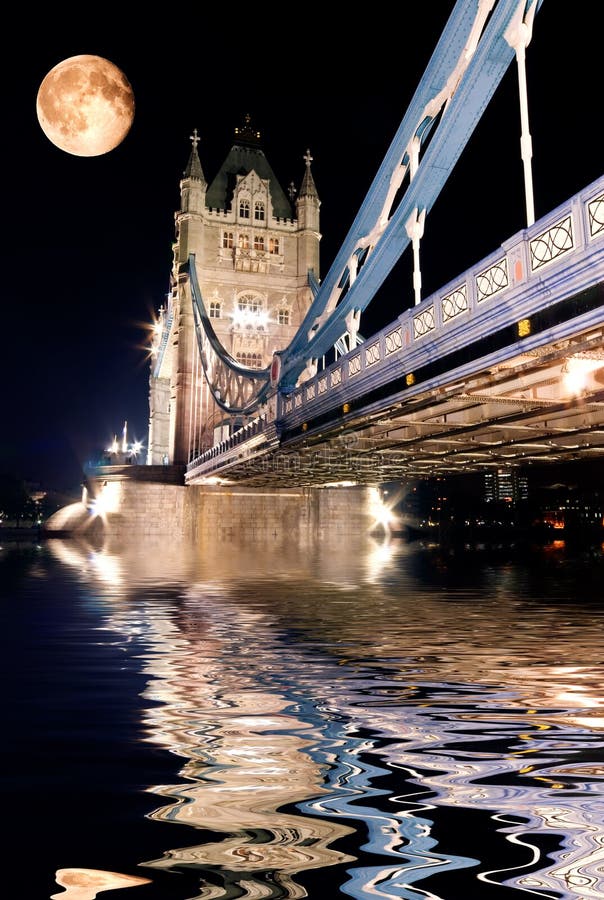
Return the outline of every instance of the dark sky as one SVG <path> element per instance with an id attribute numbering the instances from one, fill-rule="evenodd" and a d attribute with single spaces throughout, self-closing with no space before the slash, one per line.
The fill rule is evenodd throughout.
<path id="1" fill-rule="evenodd" d="M 54 9 L 29 21 L 26 5 L 3 37 L 4 132 L 1 144 L 4 229 L 2 243 L 3 292 L 2 417 L 0 428 L 0 470 L 62 490 L 79 486 L 82 464 L 128 422 L 130 437 L 147 441 L 148 369 L 145 326 L 167 295 L 180 179 L 190 151 L 189 136 L 196 127 L 201 137 L 199 154 L 209 182 L 233 143 L 234 129 L 248 112 L 263 138 L 263 149 L 283 187 L 302 180 L 306 148 L 314 157 L 312 170 L 321 201 L 321 268 L 325 275 L 395 134 L 454 4 L 439 1 L 402 6 L 402 21 L 391 22 L 391 5 L 379 4 L 357 15 L 335 11 L 326 23 L 325 6 L 300 5 L 281 21 L 275 12 L 252 15 L 252 7 L 165 7 L 141 21 L 127 21 L 115 7 L 90 12 L 81 22 Z M 602 174 L 600 27 L 596 5 L 583 5 L 581 15 L 572 16 L 561 0 L 545 0 L 537 16 L 527 61 L 537 219 Z M 422 256 L 424 297 L 473 264 L 525 225 L 516 66 L 512 63 L 427 220 Z M 123 69 L 137 98 L 135 121 L 125 141 L 108 155 L 79 158 L 57 149 L 38 127 L 35 105 L 39 84 L 50 69 L 64 58 L 83 53 L 102 55 Z M 361 331 L 367 336 L 413 303 L 409 261 L 384 287 L 363 317 Z"/>

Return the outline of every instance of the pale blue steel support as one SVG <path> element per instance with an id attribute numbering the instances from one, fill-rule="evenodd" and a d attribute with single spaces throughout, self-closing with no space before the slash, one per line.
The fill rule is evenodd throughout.
<path id="1" fill-rule="evenodd" d="M 351 229 L 294 339 L 281 353 L 280 390 L 288 392 L 294 387 L 308 360 L 320 358 L 346 332 L 345 321 L 350 312 L 365 310 L 411 240 L 406 226 L 410 219 L 430 210 L 515 54 L 505 35 L 516 21 L 533 16 L 543 0 L 501 0 L 496 4 L 458 0 L 410 106 Z M 399 204 L 388 221 L 388 204 L 392 202 L 406 172 L 417 138 L 423 140 L 442 109 L 442 115 L 424 155 Z M 350 260 L 365 245 L 365 259 L 357 274 Z M 491 19 L 484 23 L 492 6 Z"/>

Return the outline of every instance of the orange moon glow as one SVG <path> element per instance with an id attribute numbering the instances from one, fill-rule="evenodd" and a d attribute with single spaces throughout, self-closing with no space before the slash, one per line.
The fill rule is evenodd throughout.
<path id="1" fill-rule="evenodd" d="M 112 150 L 122 142 L 132 125 L 135 104 L 133 90 L 123 72 L 111 62 L 101 57 L 92 55 L 78 55 L 64 60 L 51 69 L 43 80 L 38 91 L 36 103 L 38 121 L 46 137 L 59 148 L 73 155 L 86 157 L 102 155 Z"/>
<path id="2" fill-rule="evenodd" d="M 57 870 L 55 877 L 58 884 L 67 890 L 51 895 L 50 900 L 94 900 L 99 893 L 111 890 L 132 887 L 151 883 L 149 879 L 141 877 L 125 875 L 109 871 L 83 868 L 66 868 Z"/>

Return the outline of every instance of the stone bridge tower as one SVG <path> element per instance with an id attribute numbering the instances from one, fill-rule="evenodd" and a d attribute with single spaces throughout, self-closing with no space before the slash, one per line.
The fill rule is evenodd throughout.
<path id="1" fill-rule="evenodd" d="M 319 199 L 312 175 L 310 152 L 304 156 L 306 166 L 299 191 L 292 184 L 287 195 L 281 187 L 261 147 L 260 137 L 247 116 L 243 126 L 235 129 L 235 141 L 214 179 L 207 184 L 199 157 L 197 130 L 192 134 L 192 152 L 180 183 L 180 208 L 175 214 L 175 236 L 169 294 L 166 306 L 161 308 L 155 325 L 150 378 L 148 464 L 184 465 L 225 435 L 230 425 L 210 394 L 204 378 L 195 335 L 191 288 L 187 271 L 189 254 L 195 254 L 197 275 L 204 302 L 218 339 L 234 359 L 249 367 L 263 369 L 270 365 L 274 351 L 284 348 L 294 336 L 312 300 L 309 271 L 319 280 Z"/>

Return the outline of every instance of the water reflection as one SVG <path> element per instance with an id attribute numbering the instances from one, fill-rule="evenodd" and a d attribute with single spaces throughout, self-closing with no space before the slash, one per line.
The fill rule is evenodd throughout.
<path id="1" fill-rule="evenodd" d="M 150 879 L 99 870 L 78 868 L 65 868 L 56 871 L 56 882 L 65 890 L 51 896 L 51 900 L 94 900 L 100 892 L 139 886 L 150 883 Z"/>
<path id="2" fill-rule="evenodd" d="M 145 723 L 150 741 L 183 758 L 182 783 L 157 785 L 153 792 L 167 800 L 153 814 L 154 819 L 190 825 L 191 843 L 140 863 L 150 869 L 198 869 L 201 897 L 307 897 L 310 871 L 320 870 L 332 890 L 355 897 L 439 898 L 485 896 L 502 884 L 520 895 L 586 900 L 604 895 L 604 814 L 602 610 L 583 581 L 581 603 L 576 598 L 576 573 L 565 558 L 538 556 L 527 566 L 472 557 L 474 569 L 429 549 L 406 545 L 304 548 L 278 547 L 261 554 L 258 547 L 174 548 L 89 548 L 53 540 L 51 551 L 94 583 L 106 604 L 104 627 L 144 647 L 142 666 L 147 679 Z"/>

